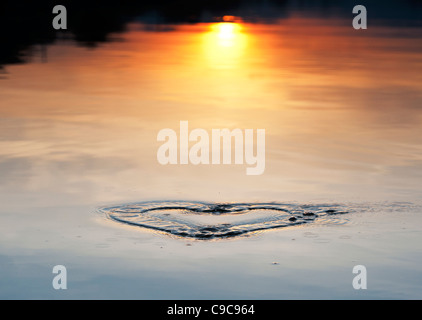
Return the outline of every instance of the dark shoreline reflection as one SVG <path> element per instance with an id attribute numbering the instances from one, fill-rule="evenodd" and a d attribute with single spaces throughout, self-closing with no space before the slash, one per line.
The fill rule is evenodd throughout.
<path id="1" fill-rule="evenodd" d="M 132 1 L 92 0 L 64 0 L 59 3 L 67 7 L 68 15 L 68 28 L 67 32 L 53 30 L 51 23 L 53 18 L 52 9 L 58 1 L 48 1 L 38 2 L 26 0 L 20 1 L 13 1 L 7 0 L 0 3 L 0 38 L 1 42 L 0 59 L 0 73 L 5 73 L 4 66 L 9 64 L 24 63 L 31 54 L 30 50 L 32 46 L 45 46 L 62 37 L 69 37 L 75 40 L 80 46 L 93 47 L 105 42 L 112 41 L 109 34 L 124 32 L 127 24 L 136 21 L 151 26 L 150 31 L 172 31 L 171 24 L 212 22 L 224 15 L 231 15 L 238 16 L 249 22 L 270 23 L 287 18 L 293 14 L 300 14 L 306 17 L 332 17 L 348 19 L 352 20 L 352 9 L 356 1 L 308 1 L 286 0 L 270 0 L 266 1 L 254 0 L 199 1 L 185 0 Z M 397 0 L 384 1 L 372 0 L 365 3 L 369 13 L 372 25 L 378 24 L 393 26 L 422 26 L 422 1 L 416 0 L 401 1 Z M 156 26 L 169 25 L 168 29 L 164 27 L 157 28 Z"/>

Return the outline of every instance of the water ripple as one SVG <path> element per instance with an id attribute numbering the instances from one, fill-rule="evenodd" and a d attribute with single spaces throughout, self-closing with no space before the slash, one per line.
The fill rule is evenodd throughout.
<path id="1" fill-rule="evenodd" d="M 344 223 L 348 220 L 339 217 L 348 212 L 346 207 L 335 205 L 307 205 L 272 203 L 214 203 L 183 201 L 151 201 L 99 208 L 99 212 L 107 218 L 120 223 L 154 230 L 180 237 L 206 240 L 228 238 L 254 233 L 261 231 L 311 223 L 318 221 L 325 224 Z"/>

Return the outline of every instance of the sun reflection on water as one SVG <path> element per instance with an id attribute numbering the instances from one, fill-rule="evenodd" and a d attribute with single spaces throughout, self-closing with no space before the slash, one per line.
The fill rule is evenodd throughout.
<path id="1" fill-rule="evenodd" d="M 204 33 L 204 51 L 208 62 L 211 67 L 220 68 L 233 68 L 241 66 L 242 58 L 246 53 L 248 42 L 248 35 L 244 30 L 244 28 L 241 23 L 225 22 L 211 24 L 208 32 Z"/>

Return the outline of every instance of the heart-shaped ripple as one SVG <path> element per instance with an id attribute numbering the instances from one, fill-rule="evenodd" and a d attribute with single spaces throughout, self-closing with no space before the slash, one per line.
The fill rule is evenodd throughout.
<path id="1" fill-rule="evenodd" d="M 181 237 L 200 239 L 228 238 L 266 230 L 309 223 L 317 220 L 329 223 L 342 223 L 346 222 L 335 217 L 347 212 L 339 206 L 327 205 L 306 205 L 271 203 L 213 203 L 182 201 L 152 201 L 99 208 L 99 211 L 111 220 L 126 224 L 155 230 Z"/>

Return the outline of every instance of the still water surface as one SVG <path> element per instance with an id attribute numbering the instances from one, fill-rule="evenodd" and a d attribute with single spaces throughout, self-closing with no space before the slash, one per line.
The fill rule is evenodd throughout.
<path id="1" fill-rule="evenodd" d="M 115 297 L 114 288 L 124 287 L 128 298 L 196 298 L 196 283 L 203 286 L 200 297 L 262 298 L 310 297 L 320 289 L 321 297 L 330 297 L 340 283 L 349 289 L 350 270 L 359 256 L 373 261 L 380 271 L 379 291 L 373 291 L 368 297 L 406 297 L 405 292 L 416 293 L 420 277 L 417 269 L 417 224 L 407 222 L 413 231 L 404 232 L 403 221 L 390 212 L 374 232 L 370 231 L 382 215 L 364 217 L 340 230 L 335 228 L 318 243 L 334 242 L 332 246 L 312 251 L 313 233 L 301 228 L 303 244 L 294 251 L 286 242 L 301 236 L 288 229 L 284 234 L 273 232 L 264 238 L 209 244 L 198 244 L 193 253 L 187 253 L 185 245 L 164 236 L 111 224 L 93 213 L 98 206 L 157 200 L 181 200 L 213 202 L 364 203 L 369 213 L 381 202 L 395 203 L 388 209 L 419 204 L 422 194 L 422 31 L 417 27 L 374 26 L 362 33 L 351 28 L 349 20 L 294 16 L 271 24 L 246 22 L 185 24 L 152 28 L 141 23 L 130 23 L 124 33 L 112 35 L 109 41 L 93 48 L 81 47 L 71 39 L 61 39 L 50 45 L 31 47 L 26 64 L 6 65 L 0 78 L 0 154 L 1 248 L 4 273 L 2 297 L 57 297 L 41 285 L 50 278 L 52 265 L 64 263 L 72 266 L 82 289 L 67 293 L 69 297 L 98 297 L 97 284 L 105 286 L 99 297 Z M 261 176 L 245 175 L 246 165 L 160 165 L 157 160 L 157 133 L 165 127 L 178 131 L 180 120 L 187 120 L 191 129 L 266 129 L 266 170 Z M 390 296 L 383 274 L 393 275 L 396 267 L 407 269 L 407 277 Z M 287 256 L 281 274 L 267 269 L 273 259 L 280 259 Z M 121 270 L 137 276 L 144 290 L 135 290 Z M 294 294 L 273 279 L 293 279 L 289 286 L 302 288 Z M 222 294 L 218 283 L 231 276 L 231 286 Z M 306 272 L 304 257 L 313 257 L 310 277 Z M 388 250 L 378 240 L 400 227 L 400 233 L 383 240 Z M 355 292 L 339 289 L 339 297 L 356 297 Z M 34 280 L 29 287 L 22 284 L 22 273 Z M 347 270 L 347 279 L 336 269 L 339 265 Z M 332 272 L 314 273 L 327 267 L 328 260 Z M 244 269 L 245 279 L 236 274 L 241 265 Z M 351 247 L 343 244 L 354 235 L 355 239 Z M 335 274 L 333 284 L 326 278 Z M 171 248 L 163 256 L 160 249 Z M 166 273 L 166 280 L 161 280 L 161 271 Z M 209 281 L 201 276 L 207 270 Z M 399 254 L 402 260 L 390 261 Z M 143 277 L 134 270 L 143 270 Z M 420 221 L 415 213 L 411 218 Z"/>

